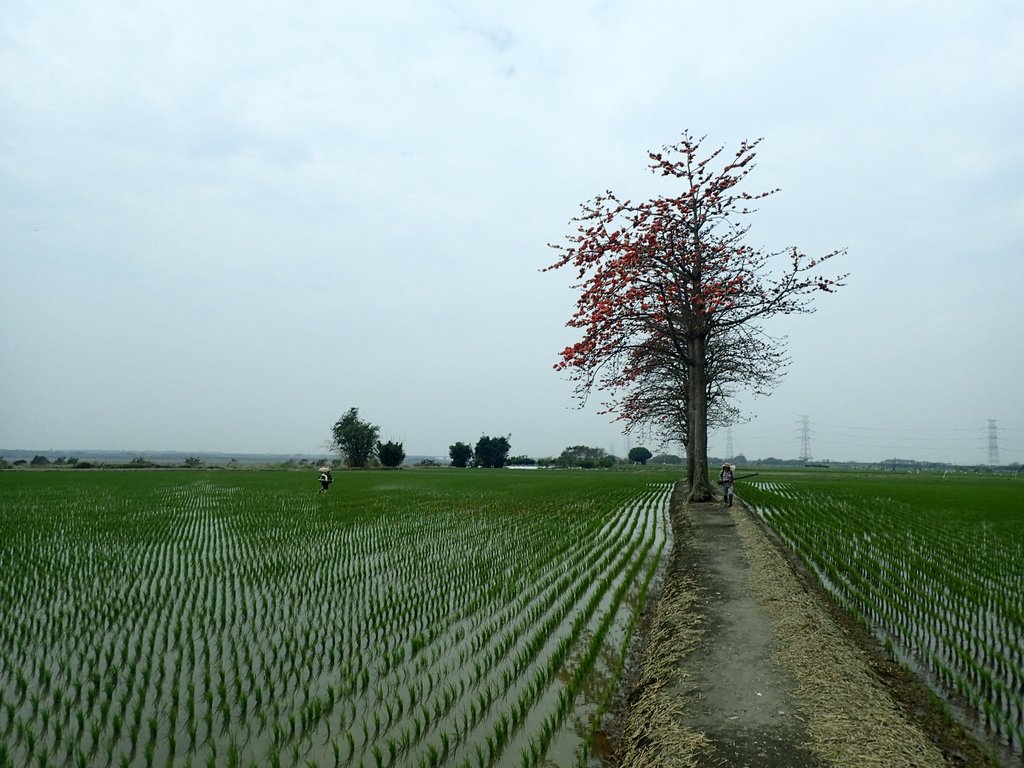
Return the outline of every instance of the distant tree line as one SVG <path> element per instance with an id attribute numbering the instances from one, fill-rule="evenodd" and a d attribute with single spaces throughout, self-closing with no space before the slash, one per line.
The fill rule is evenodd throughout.
<path id="1" fill-rule="evenodd" d="M 576 468 L 610 468 L 622 463 L 639 464 L 683 464 L 683 459 L 666 453 L 655 457 L 646 447 L 631 448 L 626 462 L 602 449 L 581 445 L 567 447 L 558 457 L 537 459 L 523 455 L 511 456 L 511 435 L 498 436 L 482 435 L 473 446 L 467 442 L 458 441 L 449 446 L 450 466 L 458 468 L 502 468 L 508 466 L 534 466 Z M 358 408 L 352 407 L 333 425 L 331 446 L 341 457 L 347 467 L 365 467 L 376 461 L 384 467 L 399 467 L 406 457 L 402 443 L 392 441 L 384 442 L 379 440 L 379 427 L 360 418 Z M 421 463 L 432 465 L 433 461 Z"/>
<path id="2" fill-rule="evenodd" d="M 501 468 L 507 465 L 521 465 L 526 457 L 515 457 L 515 461 L 510 461 L 508 456 L 511 446 L 508 436 L 493 437 L 485 435 L 480 437 L 474 448 L 465 443 L 457 442 L 449 447 L 449 456 L 453 467 L 465 468 L 470 466 L 486 468 Z"/>
<path id="3" fill-rule="evenodd" d="M 625 460 L 600 448 L 580 445 L 566 447 L 559 456 L 539 459 L 536 463 L 540 466 L 549 467 L 594 469 L 599 468 L 609 468 L 621 465 L 681 465 L 685 462 L 681 457 L 671 454 L 653 455 L 650 450 L 644 447 L 636 447 L 630 450 Z"/>

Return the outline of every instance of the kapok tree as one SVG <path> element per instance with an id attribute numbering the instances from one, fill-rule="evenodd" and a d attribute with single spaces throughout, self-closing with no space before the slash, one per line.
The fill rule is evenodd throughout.
<path id="1" fill-rule="evenodd" d="M 671 345 L 659 339 L 661 346 L 652 343 L 644 347 L 642 359 L 638 349 L 631 350 L 630 356 L 637 356 L 634 379 L 622 383 L 604 404 L 602 412 L 614 414 L 616 419 L 624 423 L 626 431 L 654 432 L 665 442 L 687 443 L 689 391 L 687 369 Z M 732 400 L 740 389 L 756 395 L 765 395 L 771 392 L 789 361 L 781 352 L 781 341 L 768 336 L 757 326 L 750 324 L 710 337 L 707 350 L 707 425 L 709 430 L 735 424 L 742 420 L 742 415 Z"/>
<path id="2" fill-rule="evenodd" d="M 708 352 L 718 337 L 727 342 L 730 331 L 771 315 L 811 312 L 810 294 L 839 287 L 844 276 L 825 278 L 814 270 L 841 250 L 813 260 L 794 248 L 772 253 L 744 243 L 749 228 L 740 219 L 751 212 L 751 204 L 778 190 L 752 194 L 737 189 L 754 167 L 755 149 L 761 141 L 744 142 L 720 170 L 712 167 L 722 152 L 722 147 L 701 158 L 701 140 L 684 133 L 679 143 L 665 147 L 661 153 L 649 153 L 651 171 L 678 185 L 677 194 L 634 204 L 609 191 L 582 205 L 566 244 L 551 245 L 562 254 L 547 270 L 576 267 L 579 293 L 576 310 L 566 325 L 583 330 L 582 339 L 564 349 L 556 369 L 568 371 L 582 400 L 594 389 L 621 391 L 640 381 L 657 355 L 662 370 L 669 370 L 662 356 L 669 355 L 679 374 L 673 385 L 685 388 L 683 407 L 690 501 L 707 501 L 714 498 L 707 465 L 708 393 L 717 383 Z M 771 270 L 777 261 L 783 263 L 776 276 Z"/>

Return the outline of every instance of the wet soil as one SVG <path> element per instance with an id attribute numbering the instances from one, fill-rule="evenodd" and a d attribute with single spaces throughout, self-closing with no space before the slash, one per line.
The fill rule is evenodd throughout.
<path id="1" fill-rule="evenodd" d="M 949 717 L 938 700 L 906 670 L 888 659 L 872 635 L 838 608 L 761 522 L 738 503 L 730 508 L 720 503 L 686 505 L 678 489 L 672 505 L 673 546 L 662 582 L 638 633 L 617 717 L 608 734 L 612 749 L 610 764 L 630 768 L 668 766 L 756 766 L 766 768 L 979 766 L 995 765 Z"/>

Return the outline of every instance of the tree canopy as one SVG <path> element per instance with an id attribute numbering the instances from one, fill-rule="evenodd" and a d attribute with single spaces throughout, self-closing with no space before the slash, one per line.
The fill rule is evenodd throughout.
<path id="1" fill-rule="evenodd" d="M 644 447 L 633 447 L 628 453 L 627 457 L 630 462 L 645 465 L 653 456 L 650 450 Z"/>
<path id="2" fill-rule="evenodd" d="M 617 463 L 616 457 L 607 453 L 604 449 L 582 445 L 566 447 L 556 460 L 556 464 L 561 467 L 573 467 L 588 468 L 611 467 Z"/>
<path id="3" fill-rule="evenodd" d="M 737 388 L 769 391 L 785 362 L 780 342 L 764 334 L 758 322 L 773 315 L 811 312 L 810 294 L 835 290 L 846 276 L 826 277 L 815 270 L 842 250 L 811 259 L 795 247 L 771 253 L 744 243 L 749 227 L 740 222 L 754 203 L 778 190 L 751 194 L 737 189 L 754 167 L 755 149 L 761 141 L 745 142 L 717 169 L 722 147 L 702 157 L 701 140 L 684 133 L 679 142 L 649 154 L 649 169 L 675 186 L 675 195 L 634 203 L 607 192 L 584 204 L 566 243 L 552 245 L 561 255 L 547 270 L 574 267 L 578 277 L 576 311 L 566 324 L 582 331 L 582 339 L 564 349 L 556 368 L 568 372 L 582 401 L 596 388 L 611 398 L 604 407 L 629 427 L 648 423 L 685 442 L 690 501 L 713 499 L 707 456 L 708 423 L 730 423 L 739 415 L 730 400 Z"/>
<path id="4" fill-rule="evenodd" d="M 365 467 L 374 454 L 378 440 L 379 428 L 358 418 L 358 408 L 352 407 L 334 425 L 332 429 L 332 448 L 341 454 L 347 466 L 352 467 Z"/>
<path id="5" fill-rule="evenodd" d="M 451 459 L 451 465 L 455 467 L 462 468 L 467 467 L 473 456 L 473 448 L 467 443 L 457 442 L 449 447 L 449 456 Z"/>
<path id="6" fill-rule="evenodd" d="M 406 455 L 402 443 L 391 441 L 386 442 L 378 442 L 376 448 L 378 457 L 382 466 L 392 468 L 396 468 L 400 466 L 405 459 Z"/>
<path id="7" fill-rule="evenodd" d="M 507 437 L 502 436 L 498 437 L 482 436 L 478 441 L 474 450 L 474 462 L 476 466 L 488 468 L 500 468 L 505 465 L 510 448 L 510 443 Z"/>

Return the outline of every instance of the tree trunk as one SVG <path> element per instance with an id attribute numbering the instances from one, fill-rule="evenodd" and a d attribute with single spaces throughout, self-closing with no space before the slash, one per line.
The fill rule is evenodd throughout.
<path id="1" fill-rule="evenodd" d="M 707 427 L 706 336 L 699 335 L 688 340 L 689 366 L 689 388 L 688 461 L 689 487 L 688 502 L 707 502 L 714 500 L 714 491 L 711 485 L 708 470 L 707 443 L 708 445 Z"/>

